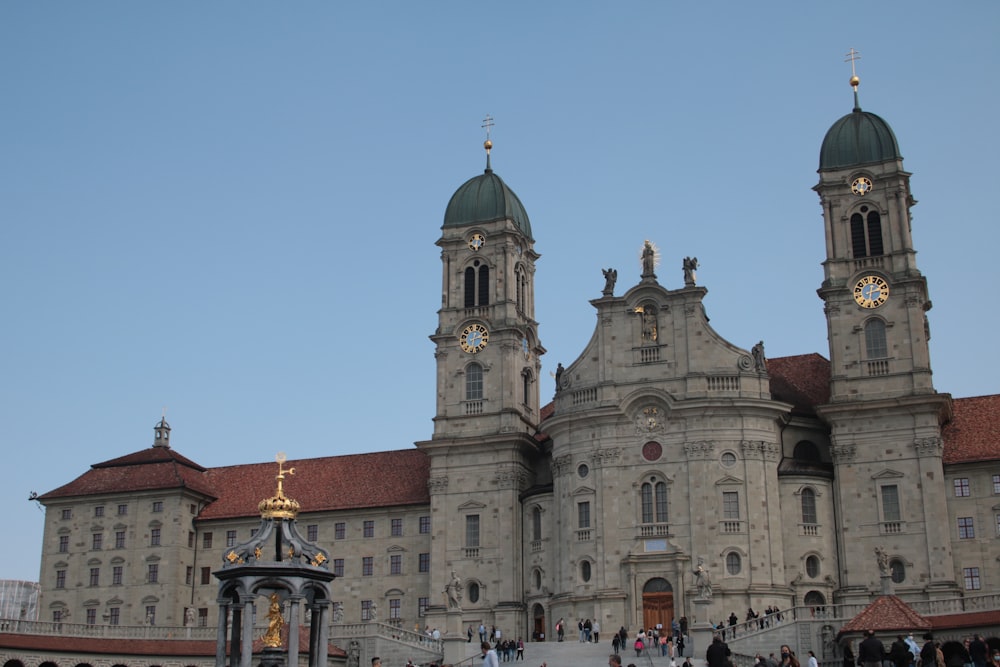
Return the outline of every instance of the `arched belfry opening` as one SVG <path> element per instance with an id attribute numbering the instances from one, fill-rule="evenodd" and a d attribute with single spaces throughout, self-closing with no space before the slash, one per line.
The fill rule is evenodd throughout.
<path id="1" fill-rule="evenodd" d="M 294 474 L 295 468 L 285 468 L 286 457 L 280 453 L 276 458 L 278 466 L 276 495 L 260 501 L 261 524 L 251 540 L 228 550 L 224 556 L 222 569 L 213 573 L 219 580 L 216 667 L 249 667 L 253 664 L 265 667 L 298 667 L 303 639 L 302 621 L 308 613 L 308 667 L 319 667 L 327 664 L 331 602 L 331 583 L 335 576 L 328 568 L 329 552 L 303 538 L 297 531 L 296 517 L 300 507 L 298 502 L 284 495 L 283 484 L 286 475 Z M 261 638 L 254 637 L 254 612 L 258 602 L 264 602 L 267 629 Z M 256 639 L 259 658 L 253 659 Z M 231 628 L 227 655 L 227 627 Z"/>

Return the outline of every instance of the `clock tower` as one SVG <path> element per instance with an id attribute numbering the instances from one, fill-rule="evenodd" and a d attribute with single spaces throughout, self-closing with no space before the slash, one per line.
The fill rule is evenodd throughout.
<path id="1" fill-rule="evenodd" d="M 429 455 L 432 540 L 431 590 L 441 591 L 454 580 L 462 581 L 460 608 L 477 619 L 495 618 L 497 627 L 517 628 L 523 590 L 520 542 L 522 520 L 519 495 L 533 482 L 532 462 L 541 454 L 535 435 L 539 421 L 539 376 L 543 352 L 534 315 L 534 271 L 537 258 L 529 218 L 520 200 L 490 166 L 491 141 L 486 138 L 486 171 L 460 186 L 447 205 L 441 235 L 442 286 L 438 325 L 431 338 L 435 345 L 437 380 L 436 411 L 432 439 L 415 444 Z M 450 632 L 463 633 L 460 627 L 452 628 L 455 610 L 436 607 L 439 600 L 431 597 L 428 615 Z"/>
<path id="2" fill-rule="evenodd" d="M 932 383 L 928 341 L 930 333 L 926 313 L 931 307 L 926 280 L 918 269 L 911 231 L 910 209 L 915 203 L 894 132 L 881 117 L 861 110 L 858 98 L 858 76 L 851 76 L 855 108 L 829 128 L 821 147 L 818 192 L 823 210 L 826 244 L 823 283 L 818 291 L 827 317 L 830 361 L 830 401 L 818 410 L 831 429 L 831 445 L 837 482 L 835 496 L 840 543 L 840 599 L 847 602 L 891 589 L 932 595 L 957 592 L 949 536 L 950 521 L 945 510 L 941 426 L 951 417 L 951 396 L 936 393 Z"/>

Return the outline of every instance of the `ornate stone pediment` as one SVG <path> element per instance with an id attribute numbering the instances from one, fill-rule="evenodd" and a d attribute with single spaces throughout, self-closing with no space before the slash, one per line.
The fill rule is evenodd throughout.
<path id="1" fill-rule="evenodd" d="M 486 505 L 477 501 L 469 500 L 459 505 L 457 509 L 461 511 L 482 509 L 486 509 Z"/>

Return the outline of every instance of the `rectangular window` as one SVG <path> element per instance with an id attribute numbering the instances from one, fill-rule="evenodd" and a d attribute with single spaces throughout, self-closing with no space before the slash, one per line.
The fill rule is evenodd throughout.
<path id="1" fill-rule="evenodd" d="M 430 553 L 420 553 L 418 556 L 418 572 L 423 573 L 428 573 L 430 568 Z"/>
<path id="2" fill-rule="evenodd" d="M 112 577 L 112 585 L 117 586 L 122 585 L 123 571 L 123 566 L 113 566 Z"/>
<path id="3" fill-rule="evenodd" d="M 100 568 L 95 567 L 90 569 L 89 586 L 99 586 Z"/>
<path id="4" fill-rule="evenodd" d="M 429 598 L 425 597 L 418 597 L 418 617 L 425 617 L 429 601 Z"/>
<path id="5" fill-rule="evenodd" d="M 116 531 L 115 536 L 115 549 L 121 549 L 125 548 L 126 531 L 122 530 L 123 531 Z"/>
<path id="6" fill-rule="evenodd" d="M 188 548 L 194 548 L 195 546 L 195 534 L 193 531 L 189 531 L 188 534 Z"/>
<path id="7" fill-rule="evenodd" d="M 250 531 L 250 537 L 252 538 L 256 536 L 258 532 L 258 528 L 252 528 Z"/>
<path id="8" fill-rule="evenodd" d="M 104 515 L 104 509 L 105 509 L 103 505 L 99 506 L 95 506 L 94 511 L 94 516 L 97 517 L 103 517 Z"/>
<path id="9" fill-rule="evenodd" d="M 212 548 L 213 540 L 213 532 L 207 532 L 203 534 L 203 548 L 208 549 Z"/>
<path id="10" fill-rule="evenodd" d="M 161 534 L 161 528 L 152 528 L 150 532 L 150 546 L 160 546 Z"/>
<path id="11" fill-rule="evenodd" d="M 957 519 L 958 523 L 958 531 L 959 539 L 971 539 L 975 537 L 973 521 L 973 517 L 960 517 Z"/>
<path id="12" fill-rule="evenodd" d="M 69 535 L 63 535 L 59 537 L 59 544 L 58 551 L 61 553 L 68 553 L 69 549 Z"/>
<path id="13" fill-rule="evenodd" d="M 402 574 L 402 555 L 394 554 L 390 556 L 390 575 L 398 575 Z"/>
<path id="14" fill-rule="evenodd" d="M 146 606 L 146 613 L 145 618 L 147 625 L 155 625 L 156 606 Z"/>
<path id="15" fill-rule="evenodd" d="M 333 569 L 335 576 L 340 577 L 344 577 L 344 559 L 340 558 L 333 560 Z"/>
<path id="16" fill-rule="evenodd" d="M 197 505 L 193 503 L 189 505 L 189 513 L 193 515 L 197 514 Z"/>
<path id="17" fill-rule="evenodd" d="M 995 516 L 996 526 L 997 535 L 1000 536 L 1000 514 L 996 514 Z"/>
<path id="18" fill-rule="evenodd" d="M 236 546 L 237 532 L 236 530 L 227 530 L 226 535 L 226 547 L 232 547 Z"/>
<path id="19" fill-rule="evenodd" d="M 101 550 L 103 542 L 103 533 L 92 533 L 92 550 Z"/>
<path id="20" fill-rule="evenodd" d="M 467 515 L 466 518 L 465 545 L 466 548 L 474 548 L 480 546 L 480 518 L 478 514 L 474 515 Z"/>
<path id="21" fill-rule="evenodd" d="M 193 585 L 193 573 L 194 569 L 193 566 L 186 566 L 185 575 L 185 585 Z"/>
<path id="22" fill-rule="evenodd" d="M 63 612 L 61 609 L 53 610 L 52 618 L 54 623 L 61 623 L 63 616 Z"/>
<path id="23" fill-rule="evenodd" d="M 97 617 L 97 612 L 96 608 L 87 608 L 86 611 L 86 625 L 96 625 Z"/>
<path id="24" fill-rule="evenodd" d="M 723 518 L 727 520 L 740 520 L 740 515 L 739 496 L 738 492 L 732 491 L 727 491 L 722 493 L 723 499 Z"/>
<path id="25" fill-rule="evenodd" d="M 882 501 L 883 521 L 888 522 L 897 522 L 901 520 L 901 514 L 899 500 L 898 487 L 895 485 L 886 485 L 881 487 Z"/>
<path id="26" fill-rule="evenodd" d="M 431 525 L 430 516 L 419 516 L 419 534 L 429 534 L 431 531 Z"/>
<path id="27" fill-rule="evenodd" d="M 371 620 L 372 600 L 363 600 L 361 603 L 361 621 L 367 621 Z"/>
<path id="28" fill-rule="evenodd" d="M 374 538 L 374 520 L 366 520 L 363 524 L 363 538 Z"/>
<path id="29" fill-rule="evenodd" d="M 978 567 L 971 567 L 969 568 L 963 568 L 963 575 L 964 585 L 966 590 L 979 590 L 981 587 L 980 576 Z"/>
<path id="30" fill-rule="evenodd" d="M 109 611 L 109 625 L 116 626 L 120 625 L 120 608 L 111 608 Z"/>
<path id="31" fill-rule="evenodd" d="M 207 627 L 208 621 L 208 608 L 198 608 L 198 627 Z"/>
<path id="32" fill-rule="evenodd" d="M 158 583 L 158 563 L 152 563 L 148 565 L 148 570 L 147 583 Z"/>
<path id="33" fill-rule="evenodd" d="M 311 542 L 316 542 L 318 539 L 318 524 L 307 525 L 307 539 Z"/>
<path id="34" fill-rule="evenodd" d="M 346 524 L 343 522 L 335 523 L 334 538 L 338 540 L 345 539 L 346 528 Z"/>
<path id="35" fill-rule="evenodd" d="M 578 510 L 578 528 L 583 529 L 590 528 L 590 501 L 584 501 L 577 504 Z"/>
<path id="36" fill-rule="evenodd" d="M 61 589 L 65 588 L 66 576 L 66 570 L 57 570 L 56 572 L 55 589 Z"/>
<path id="37" fill-rule="evenodd" d="M 207 585 L 211 583 L 211 567 L 202 567 L 201 569 L 200 580 L 202 585 Z"/>
<path id="38" fill-rule="evenodd" d="M 389 599 L 389 618 L 392 619 L 397 620 L 401 618 L 400 612 L 401 608 L 401 599 Z"/>
<path id="39" fill-rule="evenodd" d="M 119 504 L 117 507 L 117 514 L 120 516 L 124 516 L 128 514 L 128 504 Z"/>
<path id="40" fill-rule="evenodd" d="M 955 497 L 969 497 L 970 493 L 969 478 L 956 478 L 954 481 L 954 491 Z"/>
<path id="41" fill-rule="evenodd" d="M 373 557 L 363 557 L 362 561 L 362 576 L 373 576 Z"/>
<path id="42" fill-rule="evenodd" d="M 63 520 L 67 520 L 72 518 L 72 510 L 70 509 L 63 509 L 61 512 L 61 517 Z"/>
<path id="43" fill-rule="evenodd" d="M 1000 474 L 993 474 L 992 477 L 992 482 L 993 494 L 1000 494 Z"/>
<path id="44" fill-rule="evenodd" d="M 391 520 L 391 536 L 403 536 L 403 520 L 400 518 L 395 518 Z"/>
<path id="45" fill-rule="evenodd" d="M 163 501 L 154 501 L 152 504 L 152 512 L 157 513 L 163 512 Z"/>

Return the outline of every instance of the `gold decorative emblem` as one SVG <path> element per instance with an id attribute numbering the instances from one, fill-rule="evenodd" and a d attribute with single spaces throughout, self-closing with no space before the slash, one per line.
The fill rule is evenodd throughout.
<path id="1" fill-rule="evenodd" d="M 319 566 L 323 564 L 327 559 L 322 553 L 318 553 L 315 557 L 310 563 L 314 566 Z"/>
<path id="2" fill-rule="evenodd" d="M 462 350 L 468 353 L 473 354 L 477 353 L 485 348 L 488 342 L 489 333 L 487 328 L 481 324 L 473 324 L 466 327 L 460 336 L 460 343 Z"/>
<path id="3" fill-rule="evenodd" d="M 869 178 L 862 176 L 855 179 L 851 185 L 851 189 L 854 194 L 860 196 L 864 196 L 873 189 L 873 183 Z"/>
<path id="4" fill-rule="evenodd" d="M 878 307 L 885 303 L 889 296 L 889 286 L 886 280 L 879 276 L 870 274 L 862 277 L 854 286 L 854 299 L 860 307 L 868 309 L 873 309 Z"/>
<path id="5" fill-rule="evenodd" d="M 261 560 L 262 556 L 262 551 L 261 549 L 258 545 L 254 550 L 254 556 L 257 561 Z"/>
<path id="6" fill-rule="evenodd" d="M 225 558 L 232 564 L 241 564 L 244 562 L 242 558 L 238 556 L 235 551 L 230 551 Z"/>
<path id="7" fill-rule="evenodd" d="M 470 237 L 468 242 L 468 246 L 472 251 L 476 252 L 483 248 L 485 244 L 486 239 L 483 235 L 479 233 L 475 233 Z"/>
<path id="8" fill-rule="evenodd" d="M 283 492 L 283 483 L 286 474 L 292 476 L 295 472 L 295 467 L 284 469 L 283 464 L 288 460 L 284 452 L 279 452 L 276 457 L 279 468 L 276 478 L 277 482 L 277 489 L 275 495 L 260 502 L 258 508 L 261 513 L 262 518 L 284 518 L 293 519 L 297 516 L 300 506 L 298 502 L 285 496 Z"/>

